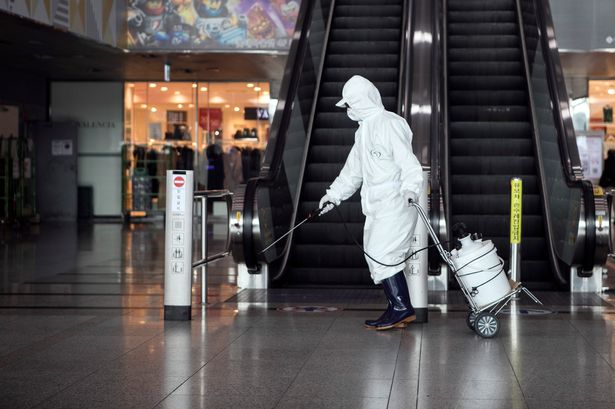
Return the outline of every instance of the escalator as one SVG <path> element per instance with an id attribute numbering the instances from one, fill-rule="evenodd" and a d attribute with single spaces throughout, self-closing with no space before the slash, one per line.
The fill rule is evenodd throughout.
<path id="1" fill-rule="evenodd" d="M 430 222 L 443 241 L 451 238 L 451 226 L 460 221 L 495 242 L 500 255 L 507 261 L 509 250 L 509 179 L 514 176 L 523 178 L 523 208 L 521 280 L 532 289 L 552 289 L 574 284 L 574 277 L 591 277 L 595 267 L 604 263 L 610 244 L 606 200 L 583 178 L 555 41 L 548 3 L 537 0 L 316 0 L 302 3 L 260 176 L 235 191 L 230 229 L 234 259 L 260 280 L 258 285 L 307 286 L 372 286 L 362 252 L 352 244 L 335 210 L 302 226 L 283 240 L 275 241 L 317 207 L 319 199 L 340 171 L 354 141 L 357 124 L 347 118 L 345 112 L 335 107 L 345 81 L 356 73 L 369 78 L 380 90 L 386 110 L 397 112 L 412 124 L 414 151 L 425 168 L 430 170 Z M 347 222 L 351 235 L 361 240 L 363 221 L 358 193 L 340 206 L 343 219 Z M 442 275 L 438 256 L 430 258 L 429 274 Z"/>
<path id="2" fill-rule="evenodd" d="M 344 110 L 334 106 L 341 97 L 343 84 L 353 75 L 361 75 L 371 80 L 381 92 L 383 103 L 386 109 L 395 112 L 397 105 L 403 4 L 402 0 L 337 0 L 334 7 L 328 42 L 310 142 L 303 178 L 299 207 L 299 214 L 307 214 L 318 207 L 319 200 L 340 171 L 353 144 L 357 123 L 349 119 Z M 294 237 L 284 282 L 289 285 L 355 285 L 372 284 L 363 255 L 348 237 L 336 212 L 331 212 L 298 230 Z M 358 191 L 340 207 L 352 236 L 361 238 L 364 220 L 361 210 L 360 199 Z"/>
<path id="3" fill-rule="evenodd" d="M 566 118 L 559 109 L 567 109 L 567 99 L 561 99 L 555 92 L 558 86 L 563 86 L 563 80 L 547 70 L 547 62 L 554 66 L 558 64 L 543 46 L 546 33 L 544 2 L 531 0 L 447 0 L 445 11 L 445 54 L 447 145 L 447 184 L 448 221 L 450 226 L 460 222 L 494 241 L 500 256 L 507 261 L 509 257 L 510 178 L 519 176 L 523 181 L 523 204 L 521 280 L 532 289 L 555 289 L 569 284 L 571 268 L 582 263 L 579 273 L 590 275 L 595 262 L 596 247 L 594 217 L 596 201 L 590 183 L 581 180 L 582 175 L 572 169 L 566 174 L 571 157 L 577 156 L 574 133 L 564 127 Z"/>
<path id="4" fill-rule="evenodd" d="M 299 39 L 293 44 L 281 93 L 282 97 L 272 125 L 272 133 L 260 179 L 249 182 L 236 196 L 235 210 L 242 214 L 244 222 L 230 227 L 235 233 L 240 262 L 245 260 L 249 270 L 258 274 L 258 260 L 249 257 L 266 246 L 318 207 L 318 202 L 341 169 L 353 144 L 357 123 L 348 118 L 345 111 L 334 105 L 341 97 L 343 85 L 352 75 L 361 75 L 373 82 L 380 91 L 385 109 L 396 112 L 400 109 L 400 97 L 405 89 L 404 58 L 400 58 L 406 42 L 408 0 L 320 0 L 313 2 L 303 2 L 298 30 Z M 362 251 L 354 245 L 337 213 L 333 211 L 304 225 L 261 257 L 267 265 L 271 280 L 282 286 L 373 286 Z M 361 241 L 364 221 L 358 192 L 340 206 L 340 212 L 352 236 Z M 258 220 L 258 228 L 254 228 L 250 220 Z M 253 239 L 245 237 L 248 230 Z"/>
<path id="5" fill-rule="evenodd" d="M 548 287 L 552 281 L 546 241 L 531 128 L 531 114 L 528 102 L 520 36 L 515 0 L 449 0 L 447 12 L 449 141 L 450 191 L 450 208 L 451 226 L 462 221 L 473 231 L 480 232 L 494 242 L 501 257 L 507 261 L 509 256 L 509 180 L 513 175 L 523 179 L 523 242 L 524 250 L 521 268 L 524 274 L 524 280 Z"/>

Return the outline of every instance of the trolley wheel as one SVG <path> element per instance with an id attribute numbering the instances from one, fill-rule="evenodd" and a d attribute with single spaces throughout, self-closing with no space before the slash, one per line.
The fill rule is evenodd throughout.
<path id="1" fill-rule="evenodd" d="M 466 319 L 466 323 L 469 329 L 474 330 L 475 328 L 475 323 L 477 314 L 473 311 L 469 311 L 467 316 Z"/>
<path id="2" fill-rule="evenodd" d="M 499 331 L 500 326 L 498 318 L 493 314 L 489 312 L 484 312 L 477 315 L 474 325 L 474 329 L 478 335 L 484 338 L 492 338 L 496 336 Z"/>

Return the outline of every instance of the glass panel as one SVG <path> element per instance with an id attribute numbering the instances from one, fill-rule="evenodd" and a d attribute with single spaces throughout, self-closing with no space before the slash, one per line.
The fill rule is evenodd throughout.
<path id="1" fill-rule="evenodd" d="M 293 211 L 299 199 L 299 188 L 305 153 L 308 147 L 308 129 L 312 106 L 314 102 L 318 71 L 320 67 L 323 50 L 326 44 L 326 26 L 331 4 L 330 0 L 319 0 L 314 2 L 312 21 L 309 29 L 310 35 L 303 64 L 295 63 L 294 70 L 301 70 L 297 91 L 294 95 L 280 95 L 281 98 L 292 97 L 290 101 L 282 101 L 287 109 L 292 107 L 287 128 L 276 130 L 278 134 L 272 134 L 272 143 L 269 149 L 275 149 L 275 144 L 284 143 L 283 164 L 274 185 L 264 189 L 260 189 L 257 193 L 260 227 L 263 244 L 267 245 L 287 231 L 290 226 Z M 266 256 L 269 262 L 283 255 L 285 241 L 281 241 L 275 248 L 267 252 Z M 280 118 L 276 118 L 276 123 L 284 125 Z M 297 55 L 299 62 L 303 56 Z M 279 164 L 271 164 L 272 168 Z M 276 115 L 282 114 L 279 110 Z"/>
<path id="2" fill-rule="evenodd" d="M 571 264 L 574 256 L 574 246 L 577 238 L 580 209 L 582 198 L 582 193 L 581 189 L 569 187 L 563 168 L 564 164 L 559 145 L 561 139 L 558 134 L 559 130 L 556 125 L 554 109 L 559 109 L 557 102 L 552 100 L 546 68 L 541 41 L 541 33 L 538 22 L 538 16 L 534 4 L 534 0 L 522 0 L 523 19 L 533 95 L 530 96 L 535 104 L 539 144 L 541 152 L 541 161 L 544 168 L 547 200 L 547 211 L 551 215 L 554 248 L 558 257 L 567 264 Z"/>

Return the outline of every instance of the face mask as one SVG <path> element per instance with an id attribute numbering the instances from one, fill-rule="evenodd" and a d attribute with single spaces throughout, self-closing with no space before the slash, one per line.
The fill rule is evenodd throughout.
<path id="1" fill-rule="evenodd" d="M 360 118 L 351 107 L 348 107 L 347 110 L 347 115 L 351 120 L 355 121 L 359 121 L 361 120 Z"/>

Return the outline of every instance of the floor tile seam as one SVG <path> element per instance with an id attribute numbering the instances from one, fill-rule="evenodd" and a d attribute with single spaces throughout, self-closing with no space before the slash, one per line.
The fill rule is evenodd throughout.
<path id="1" fill-rule="evenodd" d="M 589 340 L 579 329 L 579 328 L 575 326 L 571 319 L 569 323 L 580 335 L 593 351 L 600 356 L 601 359 L 614 371 L 613 375 L 615 375 L 615 366 L 608 360 L 605 357 Z"/>
<path id="2" fill-rule="evenodd" d="M 318 342 L 311 352 L 306 358 L 294 377 L 289 383 L 285 390 L 281 393 L 280 397 L 272 408 L 278 408 L 282 401 L 296 381 L 299 376 L 303 371 L 308 362 L 314 355 L 322 343 L 328 332 L 334 325 L 337 320 L 341 317 L 341 310 L 334 320 L 332 320 L 328 327 L 326 331 L 323 332 Z"/>
<path id="3" fill-rule="evenodd" d="M 422 357 L 424 333 L 424 325 L 422 325 L 421 328 L 421 336 L 419 348 L 419 360 L 418 367 L 417 382 L 416 393 L 415 404 L 415 408 L 418 408 L 419 401 L 420 385 L 421 365 Z"/>
<path id="4" fill-rule="evenodd" d="M 526 407 L 530 407 L 527 401 L 527 398 L 523 389 L 521 382 L 510 357 L 508 352 L 503 344 L 503 342 L 500 338 L 496 341 L 501 344 L 502 348 L 507 359 L 514 376 L 521 394 L 524 403 Z"/>
<path id="5" fill-rule="evenodd" d="M 399 338 L 398 346 L 397 351 L 394 368 L 393 371 L 393 375 L 391 379 L 391 383 L 387 400 L 387 409 L 388 409 L 390 404 L 392 392 L 393 392 L 393 388 L 395 381 L 395 376 L 397 368 L 397 364 L 398 364 L 401 347 L 402 342 L 405 335 L 405 330 L 402 329 L 402 332 L 400 337 Z M 422 331 L 422 326 L 421 329 Z"/>
<path id="6" fill-rule="evenodd" d="M 215 354 L 210 358 L 201 366 L 193 373 L 189 376 L 174 389 L 171 391 L 154 405 L 152 407 L 153 409 L 160 405 L 161 403 L 169 397 L 176 391 L 180 388 L 194 376 L 204 368 L 210 362 L 214 360 L 225 351 L 242 336 L 253 327 L 248 327 L 239 334 L 230 342 L 223 348 Z"/>
<path id="7" fill-rule="evenodd" d="M 94 327 L 104 322 L 108 321 L 117 317 L 118 316 L 113 316 L 99 315 L 85 321 L 71 326 L 65 329 L 45 337 L 29 345 L 14 351 L 4 356 L 0 357 L 0 368 L 1 368 L 19 361 L 27 355 L 40 352 L 44 350 L 76 335 L 85 328 Z"/>

